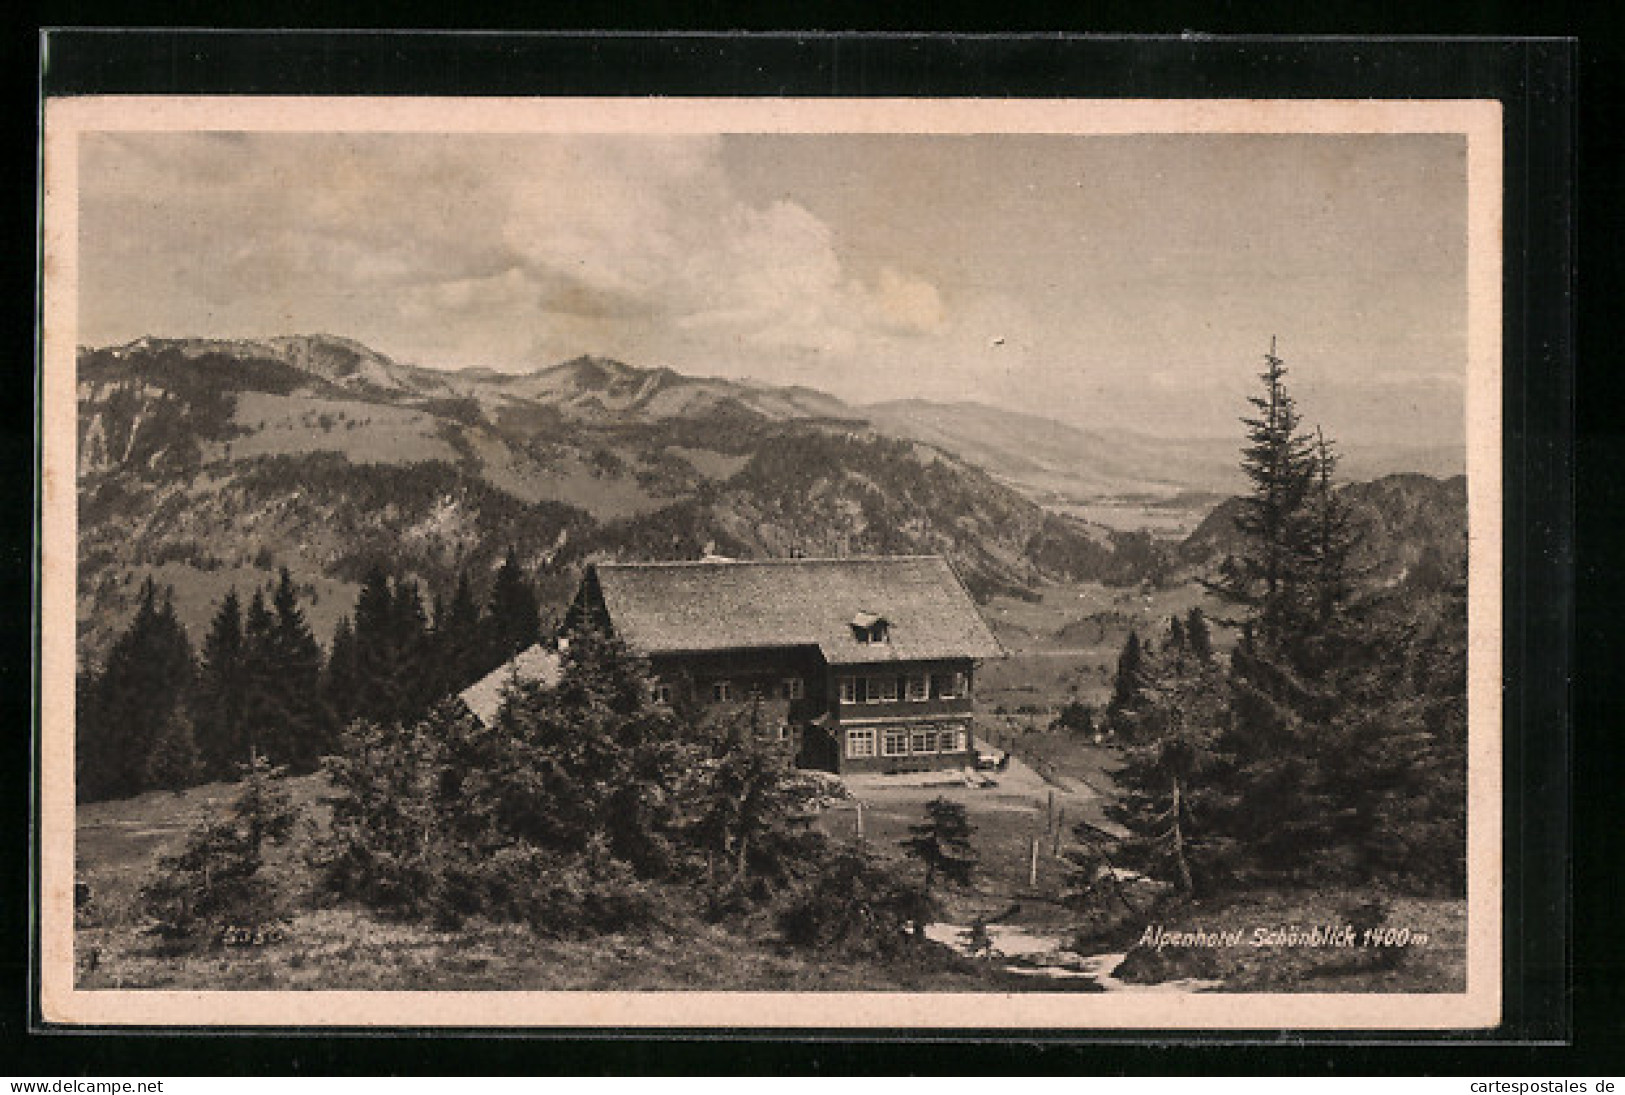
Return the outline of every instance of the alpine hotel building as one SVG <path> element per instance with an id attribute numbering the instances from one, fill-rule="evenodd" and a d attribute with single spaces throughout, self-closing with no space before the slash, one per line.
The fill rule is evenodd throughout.
<path id="1" fill-rule="evenodd" d="M 659 702 L 698 702 L 723 717 L 756 707 L 762 725 L 795 742 L 798 765 L 841 772 L 895 772 L 966 766 L 972 762 L 975 677 L 979 662 L 1005 654 L 947 560 L 937 556 L 731 561 L 727 560 L 643 564 L 599 563 L 588 568 L 568 621 L 585 619 L 620 639 L 649 661 Z"/>

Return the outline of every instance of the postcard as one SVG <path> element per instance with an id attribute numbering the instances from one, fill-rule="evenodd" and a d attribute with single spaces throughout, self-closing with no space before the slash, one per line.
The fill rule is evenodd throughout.
<path id="1" fill-rule="evenodd" d="M 890 99 L 428 99 L 89 96 L 45 102 L 39 918 L 42 1017 L 61 1025 L 929 1030 L 1469 1030 L 1495 1026 L 1501 1007 L 1501 116 L 1498 102 Z"/>

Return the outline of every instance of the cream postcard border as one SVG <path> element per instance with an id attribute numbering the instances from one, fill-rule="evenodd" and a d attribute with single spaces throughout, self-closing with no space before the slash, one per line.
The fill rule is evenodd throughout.
<path id="1" fill-rule="evenodd" d="M 1500 102 L 1384 100 L 584 99 L 457 99 L 119 96 L 51 99 L 45 104 L 42 324 L 39 383 L 42 459 L 38 828 L 40 1004 L 47 1023 L 148 1026 L 754 1028 L 1193 1029 L 1435 1030 L 1489 1028 L 1500 1018 L 1502 931 L 1501 613 L 1502 523 L 1502 151 Z M 1468 224 L 1469 764 L 1467 985 L 1460 994 L 1219 994 L 595 992 L 460 992 L 79 990 L 73 986 L 74 710 L 76 511 L 77 150 L 81 132 L 190 130 L 512 133 L 889 133 L 1220 134 L 1461 133 L 1468 146 Z"/>

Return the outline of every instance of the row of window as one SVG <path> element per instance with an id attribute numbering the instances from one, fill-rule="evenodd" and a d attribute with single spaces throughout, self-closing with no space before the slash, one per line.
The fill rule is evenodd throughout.
<path id="1" fill-rule="evenodd" d="M 877 743 L 882 757 L 894 757 L 961 752 L 966 750 L 966 730 L 962 727 L 941 727 L 934 725 L 921 726 L 853 727 L 846 730 L 846 755 L 850 758 L 875 758 Z"/>
<path id="2" fill-rule="evenodd" d="M 970 695 L 970 678 L 964 671 L 945 674 L 899 676 L 895 675 L 844 677 L 839 680 L 839 699 L 842 704 L 868 704 L 896 702 L 902 699 L 911 702 L 921 702 L 931 699 L 956 699 Z M 742 690 L 729 680 L 716 680 L 709 685 L 711 702 L 726 703 L 768 693 L 759 685 L 753 685 Z M 805 680 L 797 676 L 780 679 L 771 690 L 779 700 L 796 701 L 805 698 Z M 652 687 L 652 697 L 656 703 L 671 703 L 674 695 L 673 686 L 666 682 L 656 682 Z"/>
<path id="3" fill-rule="evenodd" d="M 970 683 L 968 675 L 962 671 L 948 674 L 914 675 L 900 677 L 895 675 L 844 677 L 839 681 L 839 697 L 842 704 L 897 702 L 900 697 L 911 702 L 919 702 L 931 699 L 955 699 L 969 695 Z"/>
<path id="4" fill-rule="evenodd" d="M 737 699 L 746 698 L 753 694 L 762 695 L 763 691 L 759 685 L 753 685 L 742 693 L 731 681 L 721 680 L 711 683 L 711 698 L 713 702 L 722 703 L 732 702 Z M 799 676 L 781 679 L 773 689 L 779 699 L 791 701 L 804 699 L 805 694 L 805 682 Z M 657 682 L 652 686 L 651 695 L 656 703 L 671 704 L 674 694 L 673 686 L 666 682 Z"/>

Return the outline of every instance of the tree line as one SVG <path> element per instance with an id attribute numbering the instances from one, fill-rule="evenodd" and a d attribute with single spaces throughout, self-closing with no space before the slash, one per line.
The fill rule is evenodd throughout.
<path id="1" fill-rule="evenodd" d="M 1106 722 L 1123 744 L 1125 766 L 1116 777 L 1123 793 L 1111 812 L 1132 833 L 1119 850 L 1125 861 L 1190 892 L 1259 880 L 1380 880 L 1459 894 L 1465 887 L 1466 753 L 1466 576 L 1420 566 L 1398 583 L 1372 583 L 1353 562 L 1360 535 L 1336 484 L 1337 453 L 1322 431 L 1305 429 L 1272 346 L 1246 425 L 1243 465 L 1252 486 L 1236 522 L 1246 547 L 1223 561 L 1206 587 L 1228 610 L 1239 640 L 1227 660 L 1216 655 L 1201 611 L 1171 621 L 1159 644 L 1130 633 L 1119 660 Z"/>
<path id="2" fill-rule="evenodd" d="M 81 672 L 77 683 L 76 786 L 81 801 L 123 797 L 157 789 L 177 790 L 201 782 L 234 778 L 253 755 L 297 773 L 311 772 L 339 742 L 342 728 L 354 719 L 387 720 L 419 716 L 437 700 L 465 687 L 541 637 L 540 612 L 535 588 L 511 549 L 482 599 L 464 570 L 449 600 L 436 594 L 426 606 L 419 582 L 374 568 L 365 575 L 353 612 L 339 619 L 325 655 L 300 606 L 296 583 L 286 567 L 268 588 L 255 588 L 246 604 L 234 588 L 220 600 L 200 649 L 195 651 L 166 591 L 149 578 L 142 584 L 135 616 L 99 666 Z"/>
<path id="3" fill-rule="evenodd" d="M 194 829 L 179 852 L 161 858 L 143 891 L 144 909 L 162 935 L 203 945 L 244 934 L 273 941 L 306 903 L 353 902 L 386 917 L 455 929 L 474 919 L 524 924 L 543 937 L 584 937 L 625 930 L 682 933 L 692 921 L 775 923 L 784 941 L 800 947 L 891 957 L 923 954 L 924 926 L 938 914 L 943 887 L 969 885 L 978 866 L 964 806 L 939 798 L 898 848 L 919 870 L 903 871 L 871 844 L 828 837 L 809 824 L 821 784 L 792 766 L 789 745 L 767 732 L 759 706 L 725 722 L 699 720 L 653 698 L 648 667 L 611 636 L 581 628 L 561 647 L 562 673 L 557 686 L 515 681 L 492 725 L 448 701 L 414 717 L 353 720 L 322 762 L 330 820 L 324 827 L 302 824 L 277 768 L 256 752 L 223 816 Z M 311 885 L 292 885 L 273 862 L 302 864 Z"/>

